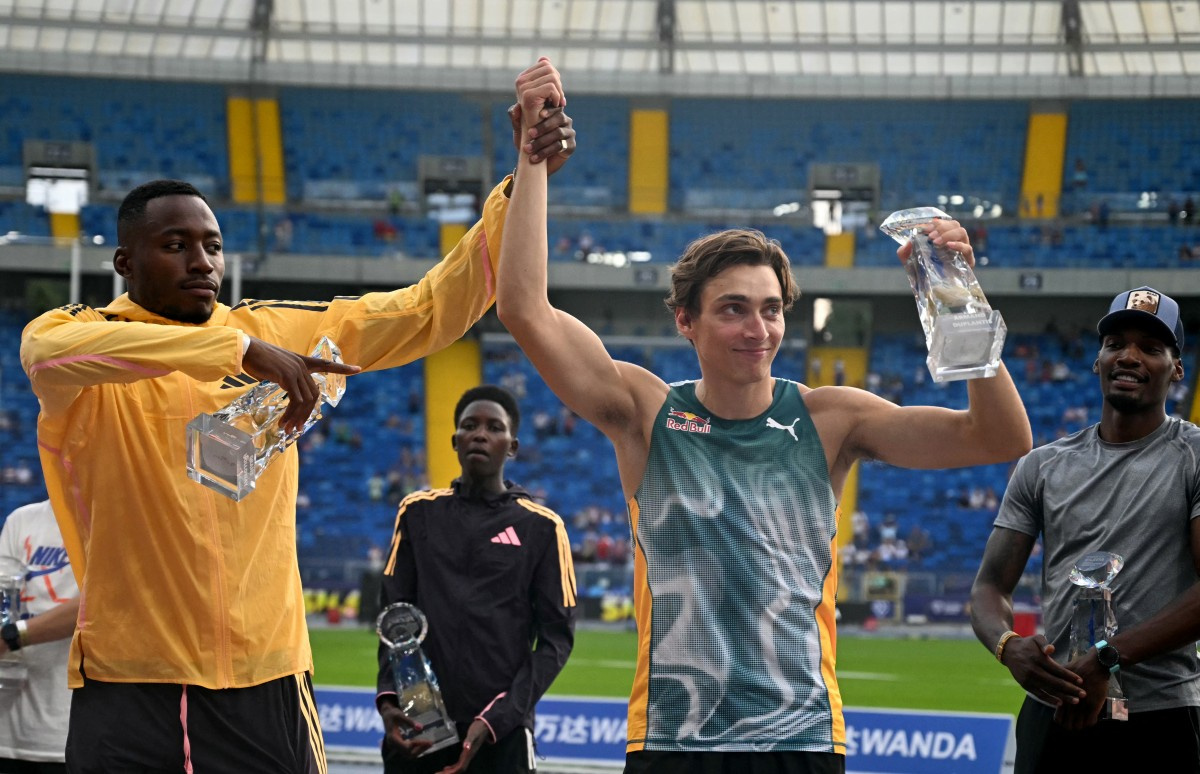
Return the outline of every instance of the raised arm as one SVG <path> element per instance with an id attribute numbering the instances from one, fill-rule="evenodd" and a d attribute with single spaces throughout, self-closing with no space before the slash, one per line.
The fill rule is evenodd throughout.
<path id="1" fill-rule="evenodd" d="M 1006 368 L 1002 362 L 995 377 L 971 379 L 967 385 L 969 405 L 965 411 L 928 406 L 899 407 L 870 395 L 860 395 L 852 399 L 856 421 L 848 431 L 844 448 L 850 460 L 867 457 L 903 467 L 928 469 L 973 466 L 1014 460 L 1032 449 L 1032 433 L 1024 405 Z M 970 265 L 974 265 L 973 251 L 966 230 L 955 220 L 939 220 L 930 225 L 929 232 L 934 243 L 960 252 Z M 897 255 L 903 262 L 911 249 L 911 243 L 901 247 Z"/>
<path id="2" fill-rule="evenodd" d="M 969 407 L 964 411 L 932 406 L 898 406 L 873 394 L 851 388 L 821 388 L 813 391 L 840 390 L 836 398 L 850 423 L 842 449 L 847 464 L 859 458 L 875 459 L 904 468 L 938 469 L 990 464 L 1016 459 L 1031 450 L 1032 436 L 1029 421 L 1019 395 L 1006 368 L 1002 363 L 996 377 L 971 380 L 968 386 Z"/>
<path id="3" fill-rule="evenodd" d="M 597 335 L 578 320 L 550 305 L 547 292 L 547 179 L 545 165 L 532 165 L 524 147 L 520 156 L 502 244 L 496 308 L 500 318 L 555 394 L 571 409 L 612 437 L 638 425 L 637 383 L 654 378 L 633 365 L 613 361 Z M 562 103 L 558 71 L 544 58 L 517 79 L 518 96 L 527 129 L 531 121 Z"/>

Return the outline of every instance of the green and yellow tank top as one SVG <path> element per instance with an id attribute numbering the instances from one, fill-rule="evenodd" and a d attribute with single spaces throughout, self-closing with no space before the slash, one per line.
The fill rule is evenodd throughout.
<path id="1" fill-rule="evenodd" d="M 695 396 L 696 382 L 673 384 L 655 420 L 645 475 L 629 507 L 635 554 L 634 602 L 638 628 L 637 669 L 629 707 L 628 750 L 723 751 L 794 750 L 845 753 L 845 737 L 840 695 L 834 673 L 835 653 L 834 599 L 837 582 L 832 558 L 836 531 L 836 504 L 821 443 L 796 383 L 776 378 L 771 408 L 751 420 L 725 420 L 708 413 Z"/>

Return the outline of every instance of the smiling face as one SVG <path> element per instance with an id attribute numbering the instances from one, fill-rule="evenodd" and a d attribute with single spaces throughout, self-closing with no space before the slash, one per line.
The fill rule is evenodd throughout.
<path id="1" fill-rule="evenodd" d="M 208 205 L 196 196 L 170 195 L 148 200 L 141 218 L 122 229 L 121 242 L 114 256 L 115 270 L 127 280 L 130 298 L 145 309 L 168 319 L 189 323 L 204 323 L 212 314 L 224 273 L 221 233 L 216 219 Z"/>
<path id="2" fill-rule="evenodd" d="M 467 405 L 462 412 L 452 440 L 462 471 L 464 482 L 502 481 L 504 464 L 517 452 L 518 440 L 513 436 L 509 415 L 499 403 L 489 400 L 477 400 Z"/>
<path id="3" fill-rule="evenodd" d="M 727 268 L 708 281 L 701 291 L 698 311 L 692 312 L 682 307 L 675 309 L 678 331 L 695 346 L 704 378 L 747 384 L 770 378 L 770 368 L 784 333 L 784 301 L 779 279 L 770 266 L 740 264 Z"/>
<path id="4" fill-rule="evenodd" d="M 1165 401 L 1171 383 L 1183 379 L 1182 363 L 1170 345 L 1148 332 L 1136 326 L 1124 326 L 1104 336 L 1095 365 L 1105 402 L 1105 411 L 1112 410 L 1125 415 L 1159 412 L 1165 414 Z"/>

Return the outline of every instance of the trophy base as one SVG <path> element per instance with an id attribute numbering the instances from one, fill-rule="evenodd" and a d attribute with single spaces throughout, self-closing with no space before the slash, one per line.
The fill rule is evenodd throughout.
<path id="1" fill-rule="evenodd" d="M 1110 696 L 1105 698 L 1099 717 L 1102 720 L 1127 721 L 1129 718 L 1127 700 L 1122 697 L 1112 697 Z"/>
<path id="2" fill-rule="evenodd" d="M 238 502 L 255 489 L 257 470 L 255 464 L 256 447 L 251 436 L 218 420 L 209 414 L 201 414 L 187 424 L 187 473 L 190 479 Z"/>
<path id="3" fill-rule="evenodd" d="M 454 722 L 435 711 L 413 716 L 413 720 L 422 724 L 424 730 L 410 738 L 414 740 L 432 741 L 431 746 L 421 754 L 423 756 L 456 744 L 460 741 Z"/>
<path id="4" fill-rule="evenodd" d="M 998 310 L 965 314 L 949 314 L 938 316 L 932 327 L 927 364 L 933 380 L 939 383 L 968 379 L 992 377 L 998 372 L 1001 352 L 1006 335 L 1006 326 Z"/>

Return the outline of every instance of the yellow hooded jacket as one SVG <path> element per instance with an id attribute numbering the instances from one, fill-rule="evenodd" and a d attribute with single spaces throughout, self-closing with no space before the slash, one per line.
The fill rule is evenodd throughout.
<path id="1" fill-rule="evenodd" d="M 186 473 L 185 425 L 200 413 L 216 411 L 252 387 L 256 380 L 242 376 L 243 333 L 295 352 L 309 354 L 323 334 L 336 341 L 346 362 L 371 370 L 400 366 L 443 348 L 460 338 L 494 302 L 495 274 L 507 201 L 498 185 L 485 204 L 483 216 L 449 255 L 412 288 L 324 302 L 244 301 L 231 308 L 219 303 L 206 324 L 183 324 L 154 315 L 123 295 L 101 310 L 75 304 L 45 313 L 25 327 L 20 357 L 40 402 L 38 441 L 47 487 L 81 591 L 79 622 L 71 647 L 69 686 L 82 687 L 83 675 L 100 681 L 192 684 L 214 689 L 251 686 L 313 669 L 296 551 L 295 508 L 298 486 L 298 457 L 295 445 L 265 469 L 252 493 L 238 503 L 190 480 Z"/>

